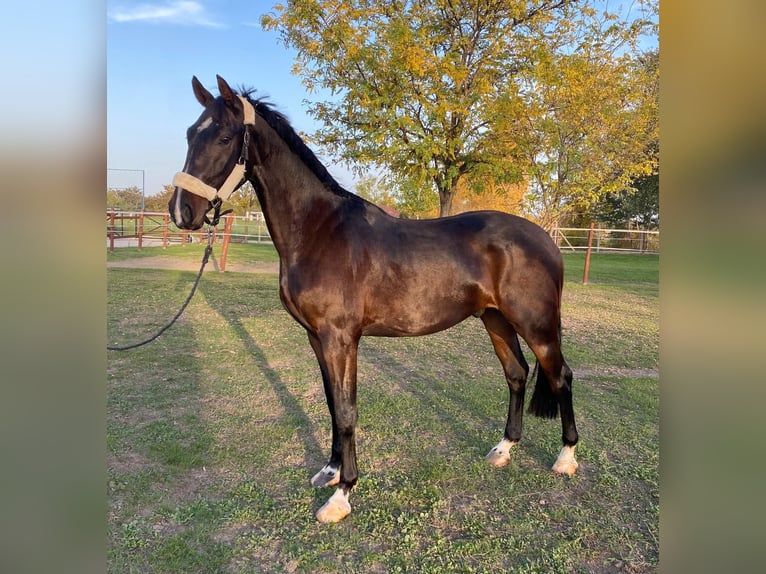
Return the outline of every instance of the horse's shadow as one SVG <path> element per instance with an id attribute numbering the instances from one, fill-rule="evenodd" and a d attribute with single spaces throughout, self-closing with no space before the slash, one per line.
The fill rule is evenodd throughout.
<path id="1" fill-rule="evenodd" d="M 297 434 L 303 450 L 303 458 L 307 467 L 307 472 L 321 467 L 326 461 L 324 451 L 316 437 L 317 430 L 314 423 L 278 370 L 271 366 L 267 353 L 251 334 L 244 321 L 249 317 L 253 317 L 257 311 L 243 315 L 240 309 L 232 309 L 225 299 L 225 295 L 221 293 L 220 286 L 210 285 L 202 290 L 210 307 L 226 320 L 236 336 L 240 339 L 246 351 L 260 370 L 263 379 L 267 382 L 282 408 L 282 412 L 297 424 Z M 283 320 L 291 321 L 286 314 Z M 317 365 L 317 377 L 319 377 L 319 369 Z M 308 340 L 305 345 L 308 349 Z M 283 448 L 291 448 L 287 445 Z"/>

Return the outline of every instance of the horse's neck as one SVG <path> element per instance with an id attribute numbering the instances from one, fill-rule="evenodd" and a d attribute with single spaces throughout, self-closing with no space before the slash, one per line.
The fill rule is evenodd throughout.
<path id="1" fill-rule="evenodd" d="M 259 172 L 252 177 L 272 240 L 281 257 L 285 258 L 298 253 L 303 248 L 312 243 L 312 228 L 330 217 L 336 211 L 341 198 L 325 188 L 313 172 L 291 151 L 285 147 L 278 152 L 269 154 L 263 165 L 255 168 Z"/>

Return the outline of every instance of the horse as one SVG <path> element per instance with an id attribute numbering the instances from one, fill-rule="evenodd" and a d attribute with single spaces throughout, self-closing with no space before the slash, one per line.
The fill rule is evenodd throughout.
<path id="1" fill-rule="evenodd" d="M 351 513 L 349 494 L 358 480 L 355 433 L 357 421 L 357 354 L 361 336 L 399 337 L 425 335 L 444 330 L 473 316 L 481 319 L 503 369 L 510 396 L 504 436 L 484 458 L 496 468 L 509 464 L 511 448 L 520 442 L 528 366 L 518 340 L 523 337 L 536 359 L 536 384 L 527 412 L 545 418 L 561 417 L 563 446 L 551 470 L 570 476 L 578 470 L 574 449 L 578 441 L 572 401 L 572 373 L 561 352 L 561 300 L 563 284 L 563 262 L 559 248 L 541 227 L 521 217 L 495 211 L 475 211 L 436 219 L 410 220 L 395 217 L 340 186 L 282 115 L 264 100 L 251 98 L 252 90 L 235 91 L 218 75 L 219 97 L 214 97 L 194 76 L 192 82 L 193 94 L 205 110 L 187 130 L 188 148 L 184 168 L 173 178 L 174 190 L 167 208 L 176 226 L 192 231 L 201 228 L 214 208 L 217 220 L 222 201 L 247 180 L 253 185 L 279 258 L 279 295 L 284 308 L 305 330 L 319 366 L 333 431 L 329 460 L 310 480 L 311 486 L 337 488 L 315 515 L 320 522 L 339 522 Z"/>

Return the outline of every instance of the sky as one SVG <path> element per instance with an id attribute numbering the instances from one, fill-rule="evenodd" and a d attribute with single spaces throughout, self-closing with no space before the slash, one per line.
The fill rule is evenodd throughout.
<path id="1" fill-rule="evenodd" d="M 306 113 L 304 100 L 325 98 L 321 92 L 309 93 L 291 71 L 295 53 L 282 45 L 276 32 L 264 32 L 260 25 L 260 16 L 269 11 L 276 1 L 216 0 L 165 0 L 137 2 L 109 0 L 107 4 L 106 46 L 107 54 L 107 186 L 115 187 L 143 186 L 147 196 L 159 193 L 183 167 L 186 151 L 185 129 L 197 119 L 202 109 L 192 93 L 191 80 L 194 74 L 214 95 L 218 95 L 216 74 L 220 75 L 233 87 L 255 87 L 257 96 L 264 96 L 285 114 L 296 131 L 313 133 L 320 125 Z M 353 189 L 354 179 L 347 167 L 319 154 L 334 177 L 346 188 Z"/>

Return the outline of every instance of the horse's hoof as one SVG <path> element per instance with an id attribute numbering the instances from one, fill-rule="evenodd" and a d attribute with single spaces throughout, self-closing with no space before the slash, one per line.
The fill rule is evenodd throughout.
<path id="1" fill-rule="evenodd" d="M 501 468 L 507 465 L 510 461 L 510 448 L 517 443 L 505 439 L 490 450 L 485 459 L 489 464 L 497 468 Z"/>
<path id="2" fill-rule="evenodd" d="M 311 478 L 310 484 L 317 488 L 330 487 L 339 484 L 340 480 L 340 470 L 326 465 L 317 473 Z"/>
<path id="3" fill-rule="evenodd" d="M 567 463 L 560 463 L 558 462 L 553 465 L 552 470 L 557 473 L 561 474 L 565 474 L 569 476 L 573 476 L 576 472 L 579 466 L 579 465 L 576 461 L 572 461 Z"/>
<path id="4" fill-rule="evenodd" d="M 496 448 L 498 447 L 493 447 L 493 449 L 486 455 L 485 460 L 491 465 L 497 468 L 501 468 L 507 465 L 510 461 L 510 456 L 509 452 L 505 451 L 501 451 Z"/>
<path id="5" fill-rule="evenodd" d="M 327 502 L 317 511 L 316 516 L 317 520 L 322 523 L 336 523 L 341 521 L 351 513 L 351 507 L 343 490 L 339 488 Z"/>
<path id="6" fill-rule="evenodd" d="M 572 477 L 576 472 L 579 466 L 579 465 L 574 456 L 575 448 L 574 446 L 564 446 L 552 468 L 553 471 L 560 474 L 565 474 Z"/>

